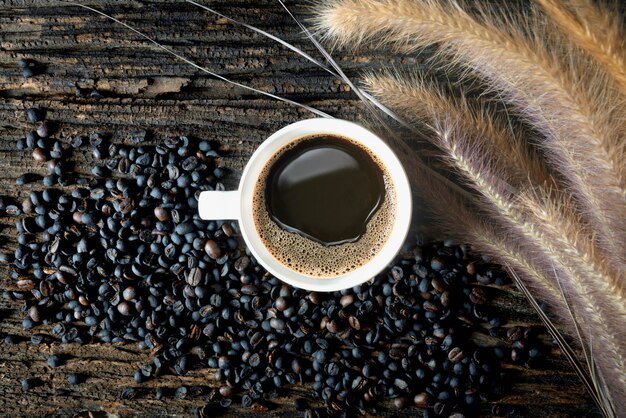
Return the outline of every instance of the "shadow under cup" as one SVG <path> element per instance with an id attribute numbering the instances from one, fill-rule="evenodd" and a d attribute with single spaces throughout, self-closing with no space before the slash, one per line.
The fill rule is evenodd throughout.
<path id="1" fill-rule="evenodd" d="M 203 192 L 199 200 L 199 214 L 204 219 L 235 219 L 239 221 L 242 235 L 252 254 L 262 266 L 279 279 L 294 286 L 315 291 L 333 291 L 353 287 L 370 279 L 392 262 L 402 245 L 409 229 L 412 209 L 411 194 L 408 180 L 400 162 L 391 149 L 375 134 L 355 123 L 336 119 L 309 119 L 289 125 L 273 134 L 259 146 L 246 165 L 237 191 L 221 192 L 217 191 Z M 308 137 L 318 137 L 323 135 L 346 138 L 369 152 L 381 169 L 385 180 L 385 199 L 367 223 L 369 230 L 355 242 L 326 246 L 298 234 L 281 229 L 269 216 L 264 204 L 260 204 L 259 197 L 264 190 L 268 169 L 285 148 Z"/>

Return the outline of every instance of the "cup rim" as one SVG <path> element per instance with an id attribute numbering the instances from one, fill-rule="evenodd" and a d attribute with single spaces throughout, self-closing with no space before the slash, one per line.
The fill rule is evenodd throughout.
<path id="1" fill-rule="evenodd" d="M 258 147 L 249 160 L 243 172 L 239 186 L 240 197 L 239 222 L 242 235 L 251 253 L 264 268 L 277 278 L 293 286 L 312 291 L 335 291 L 355 287 L 373 278 L 393 261 L 403 244 L 409 231 L 412 211 L 412 196 L 407 176 L 401 163 L 391 148 L 378 136 L 360 125 L 346 120 L 325 118 L 314 118 L 304 120 L 288 125 L 277 131 L 269 137 Z M 257 179 L 269 159 L 285 145 L 302 137 L 323 134 L 343 136 L 352 139 L 374 153 L 385 167 L 394 185 L 396 196 L 396 215 L 391 233 L 376 255 L 363 265 L 350 272 L 330 278 L 319 278 L 294 271 L 283 264 L 267 249 L 258 234 L 254 221 L 252 200 Z"/>

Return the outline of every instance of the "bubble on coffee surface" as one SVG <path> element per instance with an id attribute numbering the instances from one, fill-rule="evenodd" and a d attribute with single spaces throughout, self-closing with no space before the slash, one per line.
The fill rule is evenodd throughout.
<path id="1" fill-rule="evenodd" d="M 330 278 L 345 274 L 357 269 L 375 257 L 386 242 L 394 225 L 396 209 L 395 204 L 396 200 L 395 189 L 388 173 L 381 162 L 376 156 L 371 156 L 382 171 L 385 185 L 385 195 L 383 201 L 367 223 L 365 232 L 357 241 L 337 245 L 327 246 L 298 234 L 284 229 L 271 218 L 266 208 L 265 194 L 266 180 L 273 163 L 286 151 L 302 141 L 314 137 L 310 136 L 293 142 L 275 153 L 259 176 L 256 183 L 253 197 L 254 219 L 256 229 L 263 243 L 270 253 L 283 265 L 299 273 L 321 278 Z M 358 143 L 347 138 L 342 138 L 360 147 Z"/>

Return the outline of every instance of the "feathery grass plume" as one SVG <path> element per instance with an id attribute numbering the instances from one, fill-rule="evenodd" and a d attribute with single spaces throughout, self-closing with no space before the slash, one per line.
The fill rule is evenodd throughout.
<path id="1" fill-rule="evenodd" d="M 623 328 L 626 318 L 626 300 L 623 293 L 617 295 L 609 285 L 617 280 L 603 272 L 600 265 L 588 264 L 583 255 L 579 254 L 576 243 L 571 241 L 568 235 L 578 233 L 579 228 L 561 230 L 550 224 L 544 225 L 539 218 L 530 217 L 520 209 L 517 201 L 519 194 L 538 212 L 555 213 L 559 208 L 545 207 L 525 191 L 513 189 L 508 183 L 510 175 L 500 155 L 490 153 L 485 143 L 485 137 L 472 126 L 461 120 L 451 120 L 436 108 L 429 108 L 430 101 L 415 101 L 401 89 L 395 88 L 387 78 L 386 89 L 378 88 L 371 92 L 402 115 L 411 114 L 430 115 L 427 124 L 433 130 L 431 140 L 443 150 L 448 161 L 463 177 L 467 185 L 481 194 L 484 202 L 483 211 L 494 221 L 500 225 L 525 248 L 537 251 L 532 260 L 547 272 L 552 268 L 566 279 L 560 284 L 565 288 L 567 297 L 583 318 L 586 326 L 583 333 L 596 353 L 609 352 L 598 362 L 604 377 L 617 388 L 626 389 L 626 340 Z M 556 230 L 554 234 L 545 234 L 543 226 Z M 597 330 L 597 336 L 591 337 L 588 330 L 592 327 Z M 391 106 L 389 100 L 397 101 L 396 106 Z M 559 220 L 557 226 L 563 226 Z"/>
<path id="2" fill-rule="evenodd" d="M 554 242 L 561 244 L 551 252 L 557 254 L 561 262 L 574 266 L 579 275 L 592 278 L 597 287 L 613 301 L 618 318 L 623 321 L 626 317 L 626 290 L 619 274 L 611 269 L 603 258 L 598 256 L 589 234 L 570 205 L 560 204 L 565 193 L 541 189 L 541 183 L 547 182 L 549 175 L 538 157 L 534 155 L 524 146 L 522 138 L 517 138 L 509 131 L 500 128 L 497 124 L 497 116 L 491 115 L 483 105 L 476 104 L 477 109 L 472 109 L 464 98 L 446 95 L 441 88 L 415 74 L 403 75 L 364 75 L 363 80 L 369 91 L 386 105 L 395 110 L 408 121 L 425 120 L 433 133 L 429 138 L 447 152 L 448 157 L 452 157 L 452 162 L 474 182 L 471 186 L 494 202 L 500 215 L 504 215 L 531 234 L 537 245 L 547 246 Z M 442 122 L 449 128 L 435 127 Z M 520 172 L 523 179 L 514 179 Z M 511 188 L 508 184 L 519 188 Z"/>
<path id="3" fill-rule="evenodd" d="M 532 194 L 511 188 L 508 183 L 511 177 L 508 167 L 511 163 L 510 159 L 488 149 L 491 139 L 484 134 L 490 130 L 479 129 L 470 119 L 445 110 L 456 105 L 458 99 L 446 98 L 436 89 L 429 94 L 429 87 L 413 77 L 412 82 L 397 82 L 397 77 L 382 77 L 368 76 L 365 83 L 371 87 L 370 91 L 385 104 L 404 116 L 426 119 L 426 124 L 433 130 L 431 140 L 443 150 L 450 164 L 460 172 L 469 186 L 483 195 L 488 216 L 501 225 L 527 249 L 539 248 L 541 256 L 534 256 L 535 260 L 547 270 L 552 266 L 566 279 L 563 283 L 568 297 L 584 318 L 584 323 L 599 330 L 600 338 L 594 341 L 592 347 L 599 349 L 595 344 L 601 341 L 610 355 L 598 362 L 606 379 L 617 386 L 626 387 L 626 380 L 622 370 L 626 370 L 625 334 L 621 331 L 626 315 L 626 300 L 623 293 L 617 294 L 608 285 L 616 280 L 602 271 L 602 265 L 589 265 L 584 257 L 579 254 L 576 244 L 569 239 L 568 234 L 579 234 L 580 228 L 575 224 L 572 229 L 559 230 L 549 223 L 545 226 L 540 218 L 531 218 L 518 207 L 516 195 L 523 195 L 528 203 L 540 213 L 554 213 L 559 209 L 534 198 Z M 524 160 L 513 160 L 512 164 L 523 170 Z M 552 234 L 544 234 L 543 227 L 556 231 Z M 382 79 L 382 87 L 376 84 Z"/>
<path id="4" fill-rule="evenodd" d="M 496 113 L 482 98 L 472 100 L 467 98 L 462 90 L 456 97 L 448 93 L 436 81 L 428 79 L 419 73 L 401 74 L 392 72 L 385 74 L 366 73 L 362 78 L 363 83 L 372 95 L 379 98 L 387 107 L 398 110 L 405 120 L 415 122 L 443 116 L 475 131 L 476 140 L 481 140 L 485 152 L 499 157 L 508 168 L 509 180 L 514 187 L 531 184 L 537 187 L 557 187 L 541 156 L 533 151 L 523 136 L 516 133 L 509 120 Z"/>
<path id="5" fill-rule="evenodd" d="M 595 402 L 606 417 L 615 416 L 604 380 L 597 373 L 596 363 L 598 359 L 592 356 L 586 346 L 591 344 L 578 330 L 587 328 L 573 312 L 555 281 L 554 272 L 541 272 L 529 260 L 533 258 L 527 251 L 520 249 L 515 240 L 492 224 L 487 224 L 478 216 L 476 207 L 465 199 L 446 188 L 444 184 L 429 176 L 428 172 L 419 171 L 410 173 L 418 179 L 419 190 L 433 207 L 446 207 L 447 211 L 437 211 L 439 223 L 451 237 L 455 237 L 461 241 L 470 240 L 474 249 L 493 256 L 495 260 L 505 266 L 516 284 L 522 291 L 545 324 L 566 357 L 571 363 Z M 548 304 L 550 311 L 558 317 L 559 325 L 573 333 L 564 335 L 556 326 L 551 318 L 536 300 L 532 293 L 540 294 L 542 300 Z M 567 342 L 573 335 L 574 348 Z M 582 360 L 575 349 L 583 351 Z"/>
<path id="6" fill-rule="evenodd" d="M 623 330 L 625 305 L 623 298 L 605 290 L 605 276 L 573 258 L 569 257 L 569 252 L 576 252 L 568 240 L 564 239 L 558 243 L 568 245 L 565 249 L 551 242 L 555 237 L 544 234 L 535 220 L 530 221 L 518 210 L 514 196 L 518 193 L 506 189 L 508 185 L 503 182 L 502 178 L 507 178 L 503 171 L 496 171 L 490 166 L 495 165 L 493 161 L 485 161 L 481 157 L 485 153 L 456 126 L 445 121 L 435 121 L 436 134 L 440 144 L 446 151 L 449 162 L 463 174 L 468 184 L 483 196 L 490 218 L 501 225 L 526 248 L 530 250 L 536 248 L 541 256 L 534 256 L 535 262 L 547 270 L 552 266 L 564 280 L 560 283 L 565 289 L 566 296 L 577 309 L 585 324 L 596 329 L 596 335 L 592 345 L 600 356 L 605 352 L 596 348 L 604 347 L 610 353 L 599 364 L 606 380 L 619 388 L 626 389 L 626 338 Z M 595 343 L 601 342 L 602 346 L 596 347 Z M 557 231 L 561 234 L 569 231 Z"/>
<path id="7" fill-rule="evenodd" d="M 540 143 L 546 154 L 569 183 L 586 221 L 592 226 L 602 251 L 621 272 L 626 272 L 626 262 L 622 246 L 626 240 L 626 205 L 624 201 L 626 181 L 625 145 L 621 138 L 620 124 L 611 123 L 623 117 L 623 102 L 606 101 L 610 84 L 606 77 L 573 50 L 553 41 L 554 35 L 543 30 L 544 24 L 535 20 L 497 15 L 478 3 L 471 3 L 478 17 L 471 15 L 456 1 L 412 0 L 326 0 L 321 3 L 315 22 L 318 31 L 334 44 L 355 46 L 368 42 L 381 46 L 391 45 L 402 51 L 411 52 L 432 44 L 438 44 L 438 56 L 484 77 L 490 86 L 506 100 L 546 138 Z"/>
<path id="8" fill-rule="evenodd" d="M 626 28 L 623 18 L 615 4 L 606 3 L 588 0 L 535 0 L 562 30 L 566 35 L 603 65 L 612 78 L 618 83 L 622 92 L 626 93 Z"/>
<path id="9" fill-rule="evenodd" d="M 463 241 L 469 239 L 475 249 L 493 256 L 495 260 L 508 268 L 517 284 L 523 292 L 555 338 L 560 347 L 589 391 L 592 397 L 605 416 L 615 416 L 614 407 L 610 400 L 610 391 L 604 382 L 602 374 L 598 377 L 597 365 L 607 360 L 588 354 L 593 351 L 602 350 L 597 341 L 590 340 L 589 333 L 580 333 L 579 330 L 587 330 L 591 325 L 585 323 L 580 316 L 574 314 L 558 285 L 555 270 L 544 272 L 533 265 L 533 250 L 519 248 L 515 238 L 491 223 L 488 224 L 481 219 L 473 203 L 458 195 L 417 167 L 411 174 L 417 179 L 420 192 L 433 207 L 446 207 L 447 211 L 437 211 L 439 222 L 450 235 Z M 582 359 L 586 367 L 581 366 L 577 355 L 537 302 L 529 289 L 547 303 L 558 319 L 560 325 L 570 332 L 569 336 L 578 334 L 578 340 L 574 339 L 577 347 L 582 348 L 584 355 Z"/>
<path id="10" fill-rule="evenodd" d="M 626 289 L 619 273 L 602 258 L 597 256 L 592 238 L 582 230 L 573 204 L 567 201 L 563 193 L 558 196 L 542 195 L 542 191 L 529 191 L 516 196 L 516 202 L 521 210 L 529 214 L 528 219 L 539 227 L 541 234 L 545 234 L 549 240 L 553 240 L 570 257 L 565 257 L 573 266 L 581 277 L 586 277 L 586 281 L 595 284 L 599 292 L 613 296 L 618 313 L 616 318 L 621 322 L 626 321 Z M 620 332 L 626 336 L 626 328 Z"/>

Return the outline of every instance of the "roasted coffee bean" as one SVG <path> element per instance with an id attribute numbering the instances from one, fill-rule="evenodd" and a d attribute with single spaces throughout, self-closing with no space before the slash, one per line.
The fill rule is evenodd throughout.
<path id="1" fill-rule="evenodd" d="M 448 353 L 448 358 L 451 362 L 456 363 L 458 363 L 463 360 L 464 356 L 463 350 L 459 347 L 453 347 Z"/>
<path id="2" fill-rule="evenodd" d="M 405 397 L 399 397 L 394 399 L 394 406 L 399 409 L 403 409 L 409 406 L 409 399 Z"/>
<path id="3" fill-rule="evenodd" d="M 184 386 L 177 388 L 174 395 L 175 399 L 183 399 L 187 397 L 188 392 L 188 388 Z"/>
<path id="4" fill-rule="evenodd" d="M 473 287 L 469 296 L 469 297 L 472 302 L 476 304 L 483 304 L 485 303 L 487 299 L 484 290 L 478 287 Z"/>
<path id="5" fill-rule="evenodd" d="M 281 331 L 286 329 L 286 325 L 284 321 L 277 318 L 271 318 L 270 320 L 270 324 L 271 328 Z"/>
<path id="6" fill-rule="evenodd" d="M 137 292 L 135 288 L 133 287 L 127 287 L 123 292 L 123 298 L 128 301 L 134 300 L 136 298 L 137 294 Z"/>
<path id="7" fill-rule="evenodd" d="M 169 212 L 165 209 L 161 207 L 156 207 L 154 210 L 155 217 L 160 221 L 164 222 L 169 220 L 170 216 Z"/>
<path id="8" fill-rule="evenodd" d="M 35 387 L 37 382 L 36 381 L 35 379 L 31 378 L 25 378 L 20 381 L 23 390 L 27 391 Z"/>
<path id="9" fill-rule="evenodd" d="M 215 241 L 211 240 L 207 240 L 204 246 L 205 251 L 211 258 L 216 259 L 220 258 L 222 254 L 222 252 L 218 245 Z"/>
<path id="10" fill-rule="evenodd" d="M 141 371 L 142 370 L 137 370 L 134 375 L 134 379 L 136 384 L 141 384 L 145 379 L 145 377 Z"/>
<path id="11" fill-rule="evenodd" d="M 120 400 L 131 400 L 137 397 L 138 393 L 136 389 L 134 388 L 125 388 L 120 395 Z"/>
<path id="12" fill-rule="evenodd" d="M 29 108 L 27 111 L 27 117 L 29 121 L 29 122 L 34 123 L 40 122 L 43 118 L 43 113 L 44 113 L 41 109 L 37 108 Z"/>
<path id="13" fill-rule="evenodd" d="M 250 259 L 246 256 L 242 256 L 236 260 L 234 264 L 235 270 L 236 270 L 241 273 L 246 270 L 246 269 L 250 264 Z"/>
<path id="14" fill-rule="evenodd" d="M 35 322 L 40 322 L 42 318 L 40 311 L 38 306 L 34 305 L 33 307 L 32 305 L 28 312 L 31 319 Z"/>
<path id="15" fill-rule="evenodd" d="M 82 383 L 83 379 L 83 376 L 79 374 L 75 373 L 71 373 L 73 374 L 69 374 L 67 378 L 69 384 L 72 385 L 76 385 Z"/>
<path id="16" fill-rule="evenodd" d="M 60 357 L 57 355 L 52 355 L 47 358 L 47 364 L 51 367 L 55 368 L 60 366 L 61 364 L 62 366 L 62 361 Z"/>
<path id="17" fill-rule="evenodd" d="M 433 256 L 430 263 L 431 267 L 434 271 L 439 271 L 445 268 L 446 264 L 446 261 L 444 257 L 437 255 Z"/>
<path id="18" fill-rule="evenodd" d="M 37 134 L 42 138 L 46 138 L 49 136 L 50 130 L 48 123 L 44 121 L 45 122 L 40 123 L 40 124 L 37 129 Z"/>
<path id="19" fill-rule="evenodd" d="M 175 231 L 176 233 L 180 235 L 184 235 L 193 232 L 195 228 L 192 222 L 186 222 L 180 224 L 176 226 Z"/>
<path id="20" fill-rule="evenodd" d="M 45 152 L 45 151 L 38 147 L 33 150 L 32 155 L 35 160 L 39 162 L 43 162 L 47 160 L 47 156 Z"/>
<path id="21" fill-rule="evenodd" d="M 510 328 L 507 331 L 507 337 L 512 341 L 517 341 L 523 338 L 524 334 L 524 329 L 518 326 L 515 326 Z"/>
<path id="22" fill-rule="evenodd" d="M 430 402 L 430 397 L 428 393 L 422 392 L 417 394 L 414 397 L 414 402 L 415 406 L 423 408 L 428 406 Z"/>
<path id="23" fill-rule="evenodd" d="M 117 304 L 117 309 L 119 313 L 125 316 L 129 316 L 132 315 L 132 310 L 131 305 L 127 302 L 121 302 Z"/>
<path id="24" fill-rule="evenodd" d="M 187 283 L 191 286 L 197 286 L 201 282 L 203 274 L 199 267 L 195 267 L 190 270 L 187 276 Z"/>

